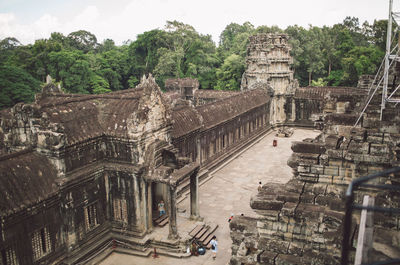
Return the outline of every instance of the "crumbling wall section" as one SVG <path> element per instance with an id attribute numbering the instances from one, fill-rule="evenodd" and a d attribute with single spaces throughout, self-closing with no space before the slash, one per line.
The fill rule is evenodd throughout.
<path id="1" fill-rule="evenodd" d="M 307 139 L 302 142 L 293 142 L 292 147 L 293 153 L 287 164 L 293 168 L 293 178 L 286 184 L 266 184 L 258 194 L 251 199 L 250 205 L 258 215 L 254 218 L 237 218 L 231 225 L 231 235 L 233 242 L 231 264 L 340 264 L 342 223 L 344 215 L 344 195 L 349 183 L 354 179 L 398 165 L 400 136 L 398 132 L 400 128 L 399 111 L 394 108 L 387 107 L 383 116 L 383 122 L 379 120 L 380 96 L 373 100 L 357 127 L 353 127 L 359 115 L 351 111 L 362 107 L 362 97 L 341 93 L 336 96 L 330 96 L 322 106 L 323 132 L 315 139 Z M 400 234 L 399 227 L 394 225 L 399 221 L 398 217 L 380 214 L 376 215 L 373 257 L 375 261 L 390 258 L 400 252 L 396 243 Z M 378 199 L 380 205 L 399 207 L 397 200 L 399 194 L 371 189 L 365 189 L 355 195 L 357 203 L 362 203 L 362 195 L 368 194 Z M 353 219 L 352 235 L 356 234 L 359 215 L 355 212 Z M 379 179 L 376 184 L 388 183 L 388 179 Z M 353 245 L 357 237 L 353 237 Z M 347 104 L 337 104 L 344 101 Z M 383 250 L 389 248 L 392 252 Z M 353 252 L 350 258 L 354 258 Z"/>

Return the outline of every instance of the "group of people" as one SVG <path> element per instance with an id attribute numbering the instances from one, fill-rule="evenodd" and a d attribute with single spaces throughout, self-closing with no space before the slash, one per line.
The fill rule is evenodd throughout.
<path id="1" fill-rule="evenodd" d="M 198 246 L 195 241 L 193 241 L 190 247 L 190 250 L 191 254 L 196 256 L 200 254 L 204 254 L 205 253 L 205 249 L 201 246 Z M 216 236 L 213 236 L 213 237 L 210 242 L 211 248 L 211 250 L 213 254 L 213 259 L 216 259 L 217 249 L 218 244 Z M 162 200 L 158 203 L 157 207 L 158 206 L 159 215 L 160 217 L 165 214 L 166 214 L 164 201 Z M 233 213 L 232 216 L 231 218 L 233 218 Z"/>
<path id="2" fill-rule="evenodd" d="M 203 254 L 205 253 L 205 249 L 201 246 L 200 246 L 194 241 L 193 240 L 190 246 L 190 253 L 193 255 L 198 256 L 199 254 Z M 218 250 L 218 242 L 216 236 L 212 236 L 214 237 L 210 240 L 211 250 L 213 254 L 213 259 L 216 259 L 216 255 Z M 159 216 L 161 216 L 165 214 L 166 213 L 165 209 L 165 205 L 163 200 L 161 200 L 158 204 Z M 262 190 L 262 183 L 260 180 L 258 188 L 258 192 Z M 228 220 L 228 222 L 232 222 L 234 215 L 233 212 Z M 240 215 L 243 216 L 243 214 Z"/>
<path id="3" fill-rule="evenodd" d="M 192 241 L 190 248 L 191 255 L 198 256 L 199 254 L 202 255 L 205 253 L 205 248 L 202 246 L 198 244 L 196 244 L 196 241 Z M 216 259 L 216 255 L 218 250 L 218 244 L 216 236 L 213 236 L 213 237 L 210 242 L 211 248 L 211 250 L 213 254 L 213 259 Z"/>

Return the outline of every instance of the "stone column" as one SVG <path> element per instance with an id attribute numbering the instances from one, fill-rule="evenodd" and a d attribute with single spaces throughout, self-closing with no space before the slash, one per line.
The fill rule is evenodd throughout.
<path id="1" fill-rule="evenodd" d="M 193 173 L 190 177 L 190 211 L 191 215 L 190 218 L 193 219 L 197 219 L 200 217 L 199 212 L 199 208 L 198 185 L 198 177 L 197 173 Z"/>
<path id="2" fill-rule="evenodd" d="M 140 203 L 142 207 L 143 223 L 145 231 L 147 231 L 149 228 L 148 218 L 148 214 L 147 195 L 147 182 L 144 180 L 142 178 L 140 182 L 141 186 L 141 192 L 142 190 L 141 197 L 141 203 Z"/>
<path id="3" fill-rule="evenodd" d="M 75 214 L 73 205 L 72 194 L 71 198 L 68 194 L 64 202 L 64 213 L 63 224 L 64 222 L 63 229 L 63 233 L 65 233 L 66 239 L 67 253 L 71 252 L 75 247 L 76 242 L 77 244 L 77 234 L 75 230 L 75 217 L 74 219 Z M 72 193 L 67 192 L 70 194 Z"/>
<path id="4" fill-rule="evenodd" d="M 169 185 L 168 184 L 167 193 L 168 200 L 169 216 L 169 234 L 168 238 L 171 239 L 178 239 L 179 237 L 177 230 L 177 218 L 176 211 L 177 213 L 176 204 L 176 198 L 177 196 L 176 187 Z"/>
<path id="5" fill-rule="evenodd" d="M 147 217 L 148 219 L 147 221 L 148 225 L 148 229 L 151 230 L 152 230 L 153 226 L 152 215 L 153 206 L 152 195 L 152 184 L 151 182 L 147 184 L 147 203 L 148 213 Z"/>
<path id="6" fill-rule="evenodd" d="M 141 217 L 140 197 L 139 194 L 140 189 L 139 186 L 139 181 L 137 176 L 134 176 L 133 179 L 133 184 L 134 190 L 133 188 L 134 198 L 134 202 L 135 210 L 136 226 L 143 228 L 143 221 Z"/>
<path id="7" fill-rule="evenodd" d="M 196 146 L 197 154 L 196 158 L 197 162 L 201 165 L 201 146 L 200 137 L 202 136 L 198 136 L 196 140 Z"/>
<path id="8" fill-rule="evenodd" d="M 292 104 L 291 102 L 292 106 L 292 111 L 291 115 L 292 115 L 291 121 L 293 122 L 296 121 L 296 108 L 295 99 L 293 96 L 292 100 Z"/>

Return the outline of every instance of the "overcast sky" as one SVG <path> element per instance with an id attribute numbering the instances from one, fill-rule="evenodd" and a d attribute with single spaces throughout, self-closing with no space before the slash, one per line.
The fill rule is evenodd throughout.
<path id="1" fill-rule="evenodd" d="M 138 34 L 157 28 L 162 29 L 167 20 L 177 20 L 191 25 L 199 32 L 203 34 L 212 34 L 214 42 L 218 42 L 219 35 L 227 25 L 233 22 L 242 24 L 248 20 L 255 26 L 265 25 L 269 26 L 276 25 L 284 29 L 289 25 L 297 24 L 306 27 L 310 24 L 317 26 L 330 25 L 342 22 L 346 16 L 358 17 L 361 23 L 366 20 L 372 22 L 376 19 L 388 19 L 388 0 L 200 0 L 194 1 L 186 0 L 48 0 L 0 0 L 0 39 L 11 36 L 16 38 L 24 44 L 32 43 L 37 39 L 49 37 L 51 32 L 60 32 L 66 35 L 77 30 L 83 29 L 95 34 L 99 42 L 111 37 L 118 45 L 129 39 L 134 40 Z M 400 11 L 400 0 L 394 0 L 394 11 Z"/>

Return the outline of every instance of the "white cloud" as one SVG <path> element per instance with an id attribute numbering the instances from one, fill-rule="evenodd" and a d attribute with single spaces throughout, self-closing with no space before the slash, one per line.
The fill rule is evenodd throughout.
<path id="1" fill-rule="evenodd" d="M 22 24 L 18 18 L 24 14 L 14 13 L 0 13 L 0 38 L 11 36 L 15 37 L 25 44 L 30 43 L 39 38 L 48 38 L 51 32 L 57 31 L 67 35 L 71 32 L 82 29 L 87 30 L 96 35 L 99 42 L 106 38 L 111 38 L 118 44 L 129 39 L 135 39 L 136 35 L 155 28 L 163 28 L 167 20 L 177 20 L 194 26 L 196 30 L 203 34 L 211 34 L 216 42 L 220 34 L 229 23 L 235 22 L 240 24 L 249 21 L 255 26 L 266 25 L 270 26 L 277 25 L 282 28 L 296 24 L 306 27 L 310 24 L 317 26 L 330 25 L 341 22 L 348 15 L 359 17 L 361 23 L 367 19 L 371 22 L 375 19 L 387 18 L 387 2 L 380 0 L 369 0 L 367 5 L 365 0 L 355 0 L 351 1 L 345 0 L 330 1 L 324 0 L 282 0 L 278 1 L 264 0 L 208 0 L 198 1 L 176 0 L 96 0 L 96 5 L 82 6 L 83 0 L 69 0 L 70 5 L 83 7 L 79 11 L 68 9 L 68 12 L 36 14 L 37 19 L 31 23 Z M 54 5 L 62 5 L 57 1 L 53 1 Z M 53 10 L 58 10 L 53 6 Z"/>
<path id="2" fill-rule="evenodd" d="M 37 39 L 44 38 L 48 38 L 51 32 L 57 31 L 60 26 L 57 18 L 52 16 L 48 14 L 43 15 L 37 20 L 33 23 L 29 25 L 19 24 L 16 17 L 13 13 L 0 13 L 0 39 L 7 37 L 16 37 L 22 44 L 33 43 Z"/>
<path id="3" fill-rule="evenodd" d="M 4 38 L 9 36 L 13 34 L 15 31 L 15 15 L 11 13 L 0 13 L 0 38 Z"/>
<path id="4" fill-rule="evenodd" d="M 57 30 L 60 26 L 60 24 L 57 17 L 52 16 L 48 14 L 45 14 L 32 24 L 33 31 L 35 35 L 40 37 L 41 38 L 48 38 L 52 32 L 57 31 Z"/>
<path id="5" fill-rule="evenodd" d="M 100 17 L 99 9 L 95 6 L 87 6 L 83 11 L 73 18 L 71 22 L 69 22 L 64 26 L 64 30 L 70 31 L 69 33 L 73 31 L 76 31 L 82 29 L 92 29 L 96 28 L 96 25 Z"/>

